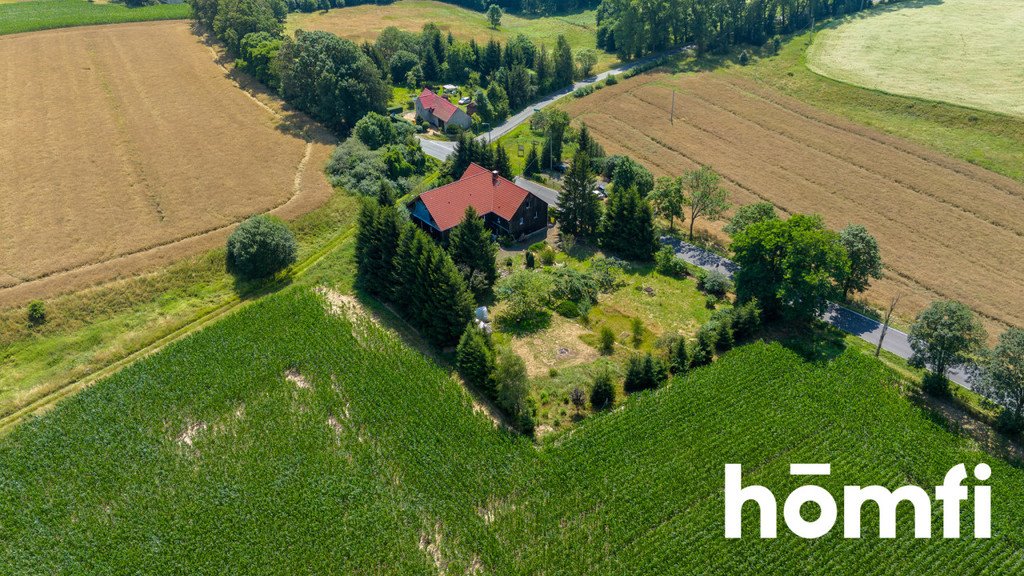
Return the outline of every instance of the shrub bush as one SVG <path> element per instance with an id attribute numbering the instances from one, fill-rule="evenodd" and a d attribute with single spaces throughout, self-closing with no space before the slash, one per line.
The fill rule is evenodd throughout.
<path id="1" fill-rule="evenodd" d="M 571 301 L 588 307 L 597 302 L 598 292 L 597 282 L 590 275 L 571 268 L 557 268 L 550 273 L 554 280 L 553 296 L 558 299 Z"/>
<path id="2" fill-rule="evenodd" d="M 297 244 L 294 236 L 285 223 L 279 219 L 268 215 L 258 215 L 243 221 L 228 239 L 226 263 L 229 272 L 243 278 L 252 279 L 269 277 L 294 263 L 297 257 Z"/>
<path id="3" fill-rule="evenodd" d="M 631 318 L 631 329 L 632 343 L 635 348 L 639 348 L 643 341 L 644 333 L 644 326 L 642 320 L 637 317 Z"/>
<path id="4" fill-rule="evenodd" d="M 605 85 L 608 86 L 616 85 L 618 82 L 616 75 L 612 74 L 608 75 L 605 80 Z"/>
<path id="5" fill-rule="evenodd" d="M 599 373 L 595 376 L 590 396 L 590 401 L 591 405 L 594 410 L 603 410 L 609 408 L 614 404 L 615 398 L 615 394 L 614 385 L 611 373 L 606 370 Z"/>
<path id="6" fill-rule="evenodd" d="M 27 314 L 27 318 L 30 325 L 35 326 L 42 325 L 46 320 L 46 313 L 45 304 L 41 301 L 36 300 L 31 302 L 28 306 Z"/>
<path id="7" fill-rule="evenodd" d="M 574 90 L 572 94 L 576 98 L 581 98 L 593 93 L 595 90 L 593 83 Z"/>
<path id="8" fill-rule="evenodd" d="M 720 298 L 724 297 L 731 288 L 732 284 L 728 277 L 722 273 L 714 270 L 704 271 L 698 278 L 698 288 L 707 294 Z"/>
<path id="9" fill-rule="evenodd" d="M 525 267 L 531 269 L 535 268 L 535 257 L 532 251 L 527 251 L 525 254 Z"/>
<path id="10" fill-rule="evenodd" d="M 554 308 L 555 312 L 562 316 L 570 319 L 578 317 L 580 313 L 578 306 L 573 302 L 568 300 L 562 300 L 557 303 Z"/>
<path id="11" fill-rule="evenodd" d="M 687 275 L 687 269 L 685 264 L 681 259 L 676 257 L 675 252 L 670 246 L 663 246 L 655 255 L 655 268 L 658 273 L 669 277 L 682 278 Z"/>
<path id="12" fill-rule="evenodd" d="M 554 250 L 550 246 L 545 245 L 543 249 L 539 253 L 541 261 L 544 266 L 550 266 L 554 264 L 556 255 Z"/>
<path id="13" fill-rule="evenodd" d="M 598 338 L 599 350 L 602 355 L 610 355 L 614 352 L 615 338 L 614 332 L 607 326 L 602 326 L 599 331 Z"/>

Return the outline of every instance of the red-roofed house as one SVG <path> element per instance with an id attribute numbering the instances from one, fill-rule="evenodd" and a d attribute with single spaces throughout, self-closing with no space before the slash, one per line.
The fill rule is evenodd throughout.
<path id="1" fill-rule="evenodd" d="M 415 101 L 417 116 L 443 131 L 449 125 L 455 125 L 467 130 L 471 126 L 472 120 L 468 114 L 443 97 L 436 94 L 425 87 Z"/>
<path id="2" fill-rule="evenodd" d="M 478 214 L 484 218 L 485 225 L 497 235 L 519 239 L 547 227 L 548 204 L 537 196 L 512 182 L 474 163 L 469 166 L 459 180 L 423 193 L 407 205 L 413 220 L 435 236 L 446 237 L 449 231 L 460 223 L 468 206 L 472 205 Z"/>

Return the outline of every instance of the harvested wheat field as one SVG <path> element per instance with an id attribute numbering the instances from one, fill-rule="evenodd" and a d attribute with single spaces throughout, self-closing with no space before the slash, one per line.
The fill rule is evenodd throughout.
<path id="1" fill-rule="evenodd" d="M 241 90 L 214 51 L 191 33 L 187 22 L 179 21 L 66 29 L 0 37 L 0 197 L 0 304 L 9 304 L 86 285 L 144 269 L 222 243 L 233 224 L 254 213 L 270 211 L 288 219 L 316 207 L 329 197 L 330 189 L 321 169 L 330 150 L 328 137 L 312 123 L 283 111 L 272 99 Z"/>
<path id="2" fill-rule="evenodd" d="M 767 199 L 784 212 L 821 213 L 829 226 L 838 229 L 850 223 L 863 223 L 878 238 L 887 267 L 885 277 L 866 294 L 871 303 L 882 304 L 897 292 L 904 294 L 900 314 L 909 318 L 937 297 L 962 300 L 984 316 L 994 330 L 1006 325 L 1024 326 L 1024 188 L 1018 182 L 825 113 L 746 80 L 721 73 L 679 76 L 659 74 L 639 76 L 567 105 L 568 112 L 587 124 L 610 153 L 626 153 L 638 158 L 659 175 L 677 175 L 702 163 L 721 173 L 736 205 Z M 675 122 L 668 123 L 673 89 L 677 90 Z"/>

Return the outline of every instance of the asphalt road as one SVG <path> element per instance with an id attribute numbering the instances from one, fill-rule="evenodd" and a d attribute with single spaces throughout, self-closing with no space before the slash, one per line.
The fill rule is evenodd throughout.
<path id="1" fill-rule="evenodd" d="M 530 118 L 535 111 L 545 108 L 556 101 L 569 95 L 577 89 L 602 81 L 610 75 L 618 75 L 638 66 L 644 65 L 669 55 L 677 53 L 692 47 L 687 46 L 639 59 L 576 83 L 570 88 L 566 88 L 550 94 L 539 101 L 519 112 L 488 132 L 477 136 L 477 140 L 483 142 L 490 142 L 503 136 Z M 420 137 L 422 148 L 425 154 L 443 161 L 454 151 L 455 142 L 431 140 Z"/>
<path id="2" fill-rule="evenodd" d="M 856 336 L 876 346 L 881 336 L 883 326 L 880 322 L 849 309 L 833 303 L 822 317 L 823 320 L 845 332 Z M 693 245 L 670 237 L 662 237 L 661 242 L 674 248 L 677 257 L 707 270 L 716 270 L 731 278 L 738 269 L 737 265 L 728 259 Z M 890 326 L 883 341 L 882 348 L 904 359 L 908 359 L 913 355 L 907 334 Z M 954 382 L 969 389 L 971 388 L 970 376 L 962 366 L 949 370 L 947 376 Z"/>

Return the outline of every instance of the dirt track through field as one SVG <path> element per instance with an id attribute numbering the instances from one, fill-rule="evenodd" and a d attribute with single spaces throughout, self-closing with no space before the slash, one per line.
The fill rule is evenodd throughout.
<path id="1" fill-rule="evenodd" d="M 737 205 L 767 199 L 785 212 L 821 213 L 833 229 L 861 222 L 878 238 L 887 267 L 885 277 L 866 294 L 873 303 L 885 303 L 896 292 L 904 293 L 902 316 L 911 316 L 937 297 L 962 300 L 987 318 L 993 329 L 1005 324 L 1024 325 L 1024 186 L 1012 180 L 824 113 L 751 82 L 721 73 L 681 77 L 664 75 L 640 76 L 567 105 L 571 114 L 585 121 L 610 153 L 627 153 L 640 159 L 659 175 L 677 175 L 700 164 L 710 165 L 723 176 Z M 671 125 L 669 119 L 673 88 L 676 92 L 676 119 Z"/>
<path id="2" fill-rule="evenodd" d="M 298 115 L 284 111 L 274 99 L 241 90 L 215 53 L 190 31 L 188 23 L 179 21 L 67 29 L 0 37 L 0 197 L 0 305 L 12 304 L 129 274 L 219 245 L 237 222 L 254 213 L 269 211 L 289 219 L 315 208 L 330 196 L 330 187 L 321 171 L 332 142 L 327 134 Z"/>

